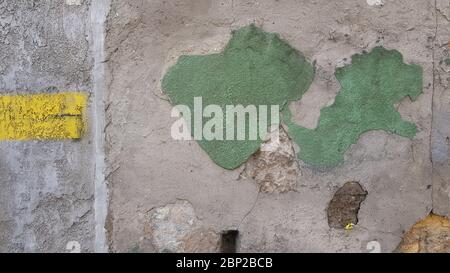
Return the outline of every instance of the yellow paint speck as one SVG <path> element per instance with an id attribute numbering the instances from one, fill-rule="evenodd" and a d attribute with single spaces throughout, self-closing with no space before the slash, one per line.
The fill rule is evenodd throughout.
<path id="1" fill-rule="evenodd" d="M 345 230 L 353 230 L 353 229 L 355 225 L 356 224 L 350 223 L 345 226 Z"/>
<path id="2" fill-rule="evenodd" d="M 9 95 L 0 96 L 0 140 L 46 140 L 69 139 L 77 139 L 81 138 L 84 130 L 84 116 L 87 100 L 87 94 L 71 92 L 66 93 L 50 94 Z"/>

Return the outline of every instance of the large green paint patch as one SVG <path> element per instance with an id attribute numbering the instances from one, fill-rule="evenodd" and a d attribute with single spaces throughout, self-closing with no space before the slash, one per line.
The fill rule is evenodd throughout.
<path id="1" fill-rule="evenodd" d="M 204 107 L 212 104 L 219 105 L 225 113 L 225 105 L 279 105 L 282 110 L 287 102 L 300 99 L 302 95 L 309 87 L 314 77 L 314 72 L 313 68 L 298 51 L 279 38 L 278 34 L 268 33 L 252 25 L 233 32 L 232 38 L 222 53 L 200 56 L 181 56 L 176 65 L 170 68 L 163 80 L 162 85 L 164 91 L 174 105 L 187 105 L 194 114 L 194 97 L 202 97 Z M 261 140 L 198 140 L 201 147 L 207 152 L 214 162 L 226 169 L 234 169 L 245 163 L 250 156 L 258 150 L 261 144 Z M 209 119 L 203 119 L 204 125 Z"/>
<path id="2" fill-rule="evenodd" d="M 280 39 L 277 34 L 267 33 L 251 24 L 234 32 L 223 53 L 200 56 L 181 56 L 176 65 L 170 68 L 163 80 L 162 87 L 174 105 L 187 105 L 193 113 L 194 97 L 202 97 L 204 107 L 208 105 L 218 105 L 225 111 L 225 105 L 280 105 L 290 137 L 300 146 L 300 157 L 305 163 L 316 166 L 334 166 L 343 161 L 343 154 L 364 133 L 371 130 L 382 130 L 410 138 L 416 134 L 416 125 L 402 120 L 394 105 L 408 95 L 414 101 L 422 92 L 422 70 L 419 66 L 404 64 L 401 54 L 394 50 L 390 51 L 380 47 L 375 48 L 371 53 L 352 56 L 352 64 L 336 70 L 336 76 L 342 87 L 332 106 L 322 109 L 318 127 L 313 130 L 301 127 L 291 121 L 291 114 L 286 104 L 291 101 L 298 100 L 309 87 L 314 77 L 314 69 L 299 52 Z M 215 163 L 227 169 L 234 169 L 244 163 L 261 146 L 261 140 L 198 140 L 199 144 L 209 155 Z M 207 123 L 208 119 L 203 118 L 203 124 Z"/>
<path id="3" fill-rule="evenodd" d="M 360 135 L 371 130 L 382 130 L 408 138 L 412 138 L 416 132 L 416 126 L 404 120 L 393 106 L 407 96 L 414 100 L 422 93 L 422 70 L 420 66 L 404 64 L 401 54 L 394 50 L 387 50 L 379 46 L 368 54 L 353 55 L 351 65 L 337 69 L 335 74 L 342 87 L 335 99 L 334 104 L 321 110 L 321 115 L 317 128 L 312 130 L 301 127 L 291 121 L 291 114 L 287 108 L 284 112 L 284 120 L 289 129 L 289 134 L 300 147 L 300 159 L 309 164 L 319 166 L 334 166 L 343 161 L 343 155 L 350 145 L 356 143 Z"/>

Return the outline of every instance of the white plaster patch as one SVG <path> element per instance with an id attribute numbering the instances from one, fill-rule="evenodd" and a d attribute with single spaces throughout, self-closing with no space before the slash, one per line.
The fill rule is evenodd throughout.
<path id="1" fill-rule="evenodd" d="M 82 1 L 84 0 L 65 0 L 65 3 L 68 5 L 82 5 Z"/>
<path id="2" fill-rule="evenodd" d="M 380 6 L 384 5 L 384 4 L 383 0 L 366 0 L 367 4 L 371 6 Z"/>

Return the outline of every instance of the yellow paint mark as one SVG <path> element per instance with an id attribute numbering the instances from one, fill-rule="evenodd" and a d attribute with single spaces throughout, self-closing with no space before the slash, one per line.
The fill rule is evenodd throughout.
<path id="1" fill-rule="evenodd" d="M 44 140 L 67 139 L 77 139 L 81 138 L 84 130 L 85 121 L 84 116 L 87 100 L 87 94 L 71 92 L 66 93 L 26 95 L 8 95 L 0 96 L 0 140 Z"/>
<path id="2" fill-rule="evenodd" d="M 355 225 L 356 224 L 350 223 L 348 223 L 345 227 L 344 229 L 347 230 L 353 230 L 353 229 Z"/>

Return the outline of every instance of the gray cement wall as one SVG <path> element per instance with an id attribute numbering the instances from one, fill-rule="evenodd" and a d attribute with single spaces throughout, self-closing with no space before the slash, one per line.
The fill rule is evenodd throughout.
<path id="1" fill-rule="evenodd" d="M 81 246 L 81 251 L 89 252 L 94 250 L 94 186 L 93 135 L 91 126 L 84 138 L 78 141 L 65 140 L 61 141 L 29 141 L 21 142 L 9 141 L 0 143 L 0 252 L 66 252 L 66 246 L 69 241 L 78 241 Z M 89 40 L 90 24 L 89 1 L 8 1 L 0 1 L 0 90 L 1 94 L 25 94 L 67 92 L 78 91 L 92 95 L 92 59 Z M 87 116 L 91 117 L 92 107 Z"/>
<path id="2" fill-rule="evenodd" d="M 435 13 L 436 17 L 436 38 L 434 42 L 435 49 L 433 54 L 434 62 L 434 76 L 433 87 L 434 91 L 433 100 L 433 130 L 431 135 L 433 170 L 433 211 L 437 214 L 444 215 L 450 218 L 450 128 L 450 71 L 449 67 L 445 62 L 450 56 L 449 45 L 450 39 L 450 1 L 446 0 L 438 0 L 436 3 L 436 9 Z"/>
<path id="3" fill-rule="evenodd" d="M 384 253 L 393 251 L 411 226 L 431 212 L 450 217 L 450 127 L 449 96 L 450 68 L 443 60 L 450 57 L 450 0 L 384 0 L 384 5 L 371 5 L 377 1 L 355 0 L 330 1 L 282 0 L 176 0 L 172 1 L 130 0 L 85 0 L 17 1 L 0 1 L 0 94 L 29 94 L 73 91 L 89 93 L 87 134 L 79 141 L 0 141 L 0 252 L 67 252 L 67 242 L 79 241 L 82 252 L 164 252 L 221 251 L 220 242 L 222 231 L 239 230 L 238 252 L 367 252 L 374 240 Z M 424 72 L 423 93 L 415 103 L 406 98 L 397 107 L 403 118 L 417 124 L 419 131 L 413 140 L 379 131 L 367 132 L 346 152 L 344 164 L 327 171 L 313 170 L 300 161 L 293 168 L 296 175 L 289 177 L 288 192 L 261 185 L 258 176 L 286 170 L 284 166 L 275 164 L 271 169 L 258 170 L 260 160 L 294 160 L 291 141 L 284 136 L 281 150 L 271 154 L 258 154 L 246 165 L 234 171 L 225 170 L 214 164 L 196 142 L 180 142 L 172 139 L 170 129 L 175 119 L 170 116 L 172 107 L 161 91 L 160 81 L 167 69 L 183 54 L 204 54 L 221 51 L 230 37 L 230 31 L 254 23 L 269 32 L 276 32 L 316 64 L 317 72 L 314 82 L 301 101 L 290 104 L 296 123 L 309 128 L 315 128 L 322 108 L 332 102 L 340 87 L 334 76 L 334 69 L 349 62 L 351 56 L 379 45 L 400 51 L 406 62 L 422 65 Z M 331 199 L 345 183 L 357 180 L 367 194 L 360 205 L 357 224 L 351 231 L 329 227 L 327 212 Z"/>
<path id="4" fill-rule="evenodd" d="M 448 1 L 419 1 L 385 0 L 383 5 L 373 5 L 376 1 L 356 0 L 334 1 L 217 1 L 113 1 L 108 23 L 107 46 L 110 78 L 108 82 L 107 141 L 108 179 L 111 193 L 108 226 L 111 251 L 185 251 L 195 245 L 209 251 L 215 247 L 217 234 L 227 230 L 240 230 L 239 251 L 346 252 L 367 252 L 368 242 L 377 241 L 383 252 L 392 252 L 400 242 L 404 232 L 434 209 L 438 213 L 448 216 L 450 204 L 448 200 L 448 144 L 444 141 L 448 136 L 447 94 L 448 72 L 443 72 L 438 64 L 448 53 L 448 46 L 444 45 L 449 39 L 447 21 L 443 13 L 448 11 Z M 277 32 L 310 60 L 316 62 L 317 74 L 313 85 L 300 101 L 291 105 L 297 123 L 310 128 L 316 127 L 321 108 L 331 103 L 340 87 L 334 76 L 334 68 L 348 63 L 351 55 L 380 46 L 401 51 L 406 63 L 420 64 L 424 70 L 423 93 L 415 103 L 405 98 L 397 107 L 403 117 L 417 124 L 419 131 L 413 141 L 379 131 L 367 132 L 345 155 L 345 163 L 331 170 L 323 172 L 312 169 L 300 162 L 300 173 L 294 191 L 282 194 L 261 192 L 256 180 L 244 176 L 246 169 L 227 171 L 214 164 L 195 142 L 175 142 L 170 135 L 170 127 L 174 120 L 170 116 L 171 106 L 161 92 L 160 81 L 166 70 L 181 54 L 204 54 L 221 51 L 229 38 L 230 31 L 254 23 L 267 31 Z M 335 192 L 348 181 L 358 181 L 368 193 L 360 208 L 358 224 L 350 231 L 330 228 L 327 222 L 327 207 Z M 200 228 L 202 234 L 214 234 L 201 241 L 197 235 Z M 194 228 L 183 223 L 194 222 Z M 172 229 L 181 226 L 176 233 Z"/>

